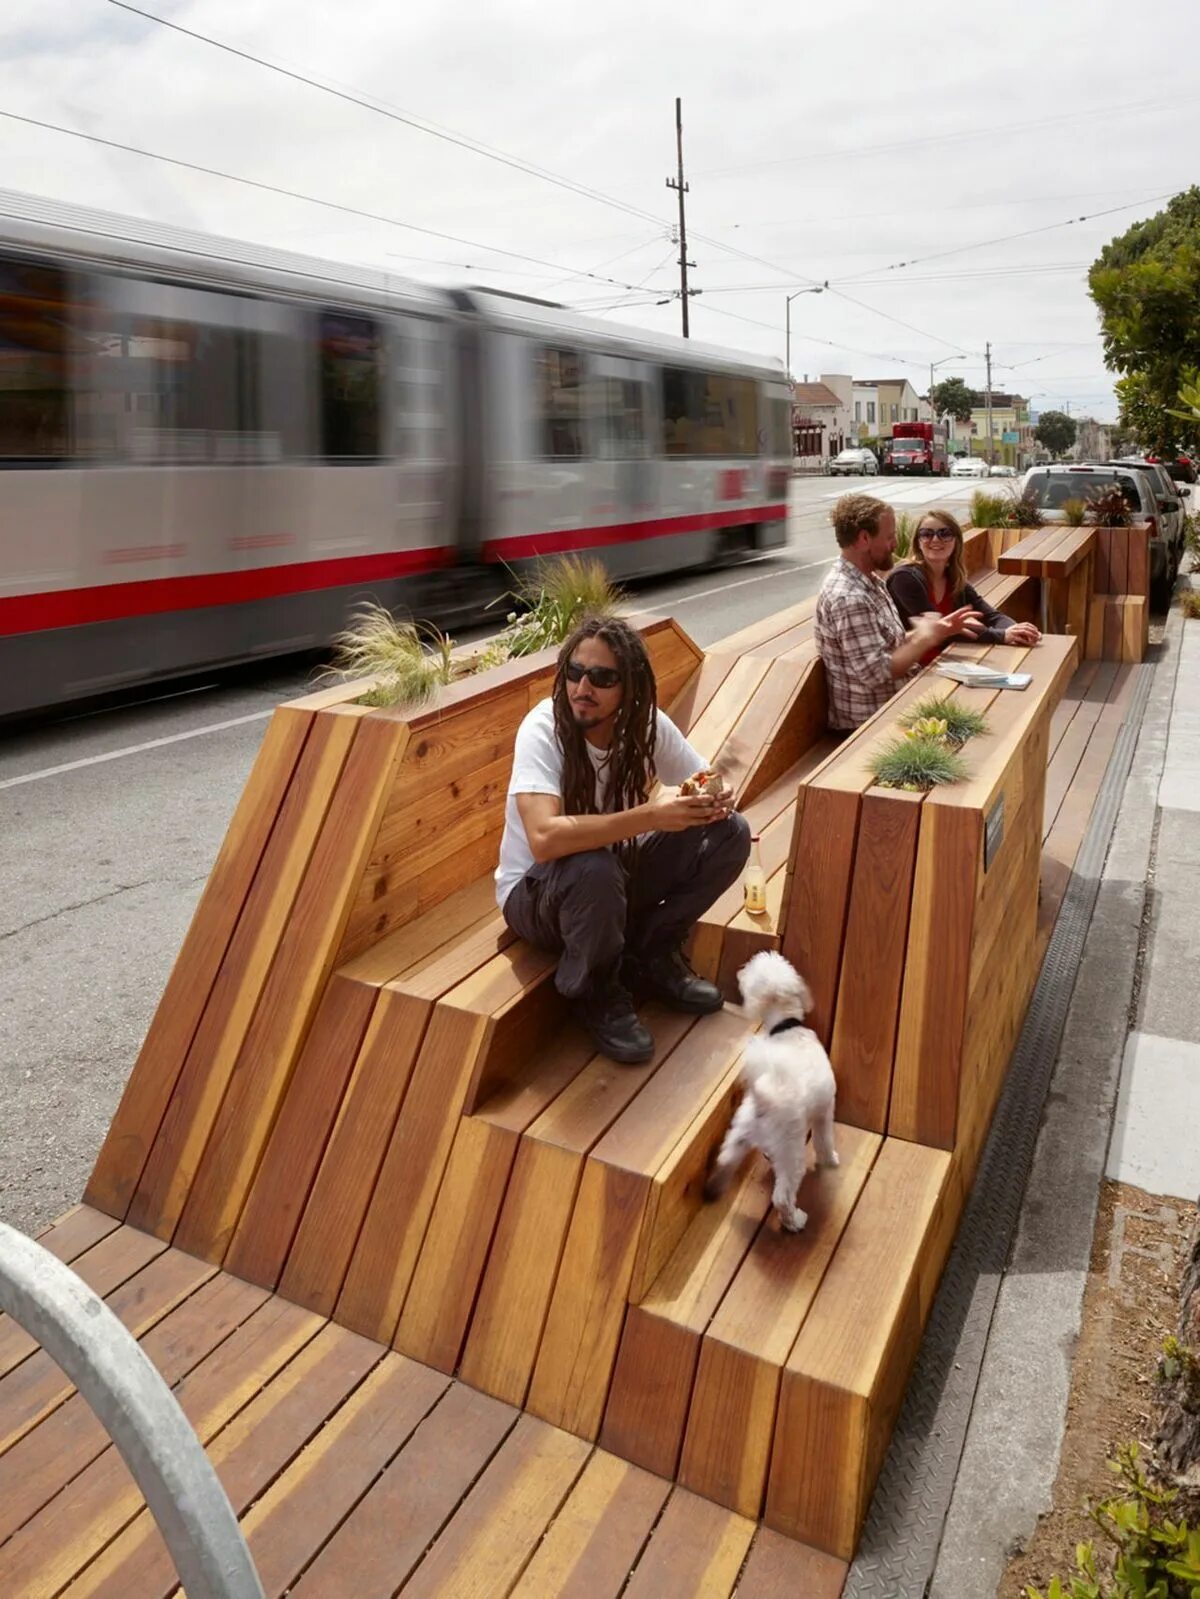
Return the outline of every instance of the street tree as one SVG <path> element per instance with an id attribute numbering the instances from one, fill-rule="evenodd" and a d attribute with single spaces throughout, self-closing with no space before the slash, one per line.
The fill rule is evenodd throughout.
<path id="1" fill-rule="evenodd" d="M 1135 431 L 1143 448 L 1169 455 L 1181 444 L 1193 450 L 1200 448 L 1200 420 L 1179 415 L 1180 394 L 1189 370 L 1200 366 L 1200 187 L 1195 186 L 1173 198 L 1164 210 L 1127 230 L 1104 247 L 1089 273 L 1090 293 L 1100 312 L 1107 365 L 1122 376 L 1117 385 L 1122 424 Z"/>
<path id="2" fill-rule="evenodd" d="M 960 377 L 951 377 L 934 385 L 929 395 L 936 418 L 949 416 L 962 423 L 970 422 L 973 406 L 973 393 Z"/>
<path id="3" fill-rule="evenodd" d="M 1055 458 L 1062 455 L 1076 442 L 1077 426 L 1075 420 L 1061 411 L 1047 411 L 1042 413 L 1034 432 L 1035 437 Z"/>

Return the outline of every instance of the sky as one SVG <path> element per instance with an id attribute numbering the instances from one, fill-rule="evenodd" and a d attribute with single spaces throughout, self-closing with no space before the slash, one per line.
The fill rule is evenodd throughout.
<path id="1" fill-rule="evenodd" d="M 642 0 L 551 7 L 531 0 L 252 0 L 135 0 L 175 29 L 104 0 L 5 0 L 0 12 L 0 139 L 5 187 L 443 283 L 480 283 L 546 298 L 654 331 L 679 331 L 675 173 L 675 96 L 682 97 L 693 338 L 784 360 L 787 296 L 820 283 L 829 289 L 791 299 L 791 367 L 797 379 L 841 372 L 868 379 L 906 375 L 925 393 L 930 365 L 982 388 L 985 344 L 992 346 L 994 388 L 1026 394 L 1034 407 L 1115 420 L 1116 404 L 1085 276 L 1102 245 L 1200 178 L 1200 108 L 1191 27 L 1196 0 L 1147 0 L 1134 11 L 1110 0 L 1012 0 L 1006 7 L 919 7 L 883 2 L 652 5 Z M 95 143 L 100 138 L 294 192 L 296 199 Z M 287 77 L 232 52 L 256 56 L 325 87 Z M 13 119 L 20 117 L 90 135 L 90 140 Z"/>

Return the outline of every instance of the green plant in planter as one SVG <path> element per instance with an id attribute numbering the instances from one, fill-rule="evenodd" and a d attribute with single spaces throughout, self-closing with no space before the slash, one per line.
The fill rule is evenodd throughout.
<path id="1" fill-rule="evenodd" d="M 1111 527 L 1128 527 L 1132 525 L 1132 518 L 1129 506 L 1122 491 L 1118 485 L 1114 484 L 1090 498 L 1087 505 L 1086 521 L 1092 525 Z"/>
<path id="2" fill-rule="evenodd" d="M 1184 591 L 1181 597 L 1180 606 L 1184 618 L 1200 620 L 1200 590 L 1190 589 Z"/>
<path id="3" fill-rule="evenodd" d="M 1028 491 L 1022 494 L 1014 494 L 1012 499 L 1010 527 L 1036 529 L 1045 526 L 1045 519 L 1033 493 Z"/>
<path id="4" fill-rule="evenodd" d="M 971 525 L 978 529 L 1004 528 L 1014 525 L 1010 519 L 1011 496 L 1001 493 L 978 490 L 972 495 L 970 514 Z"/>
<path id="5" fill-rule="evenodd" d="M 364 602 L 355 612 L 347 629 L 335 639 L 336 653 L 333 672 L 346 678 L 377 677 L 377 686 L 360 697 L 359 703 L 380 706 L 401 704 L 417 706 L 427 703 L 439 687 L 454 680 L 459 670 L 453 658 L 453 641 L 430 624 L 399 620 L 383 606 L 372 600 Z"/>
<path id="6" fill-rule="evenodd" d="M 1072 498 L 1063 502 L 1060 508 L 1064 523 L 1069 526 L 1083 526 L 1087 520 L 1088 512 L 1088 502 L 1080 498 Z"/>
<path id="7" fill-rule="evenodd" d="M 916 731 L 923 722 L 940 721 L 944 726 L 940 736 L 953 748 L 959 748 L 970 738 L 985 735 L 988 731 L 988 725 L 982 713 L 963 704 L 953 697 L 931 694 L 918 701 L 901 716 L 899 724 L 907 730 Z"/>
<path id="8" fill-rule="evenodd" d="M 909 737 L 901 733 L 876 751 L 871 758 L 870 769 L 878 786 L 909 791 L 927 791 L 937 786 L 952 784 L 967 777 L 966 767 L 961 757 L 942 736 L 934 737 L 925 736 Z"/>
<path id="9" fill-rule="evenodd" d="M 508 615 L 505 626 L 481 657 L 481 665 L 490 666 L 561 644 L 585 616 L 615 614 L 623 598 L 623 591 L 611 582 L 602 561 L 571 556 L 540 562 L 534 574 L 521 580 L 511 598 L 518 604 Z"/>

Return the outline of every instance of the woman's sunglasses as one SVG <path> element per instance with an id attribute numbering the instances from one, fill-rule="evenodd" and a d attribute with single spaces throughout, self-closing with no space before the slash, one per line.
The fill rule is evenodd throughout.
<path id="1" fill-rule="evenodd" d="M 565 668 L 566 679 L 573 684 L 581 683 L 585 678 L 597 689 L 610 689 L 618 686 L 621 680 L 621 674 L 619 669 L 599 666 L 587 666 L 574 661 L 569 661 Z"/>
<path id="2" fill-rule="evenodd" d="M 953 541 L 955 536 L 952 531 L 942 528 L 923 528 L 918 530 L 917 538 L 923 542 L 944 541 Z"/>

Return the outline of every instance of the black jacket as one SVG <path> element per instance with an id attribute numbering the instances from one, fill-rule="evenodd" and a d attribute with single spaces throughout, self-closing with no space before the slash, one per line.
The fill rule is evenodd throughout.
<path id="1" fill-rule="evenodd" d="M 904 565 L 894 568 L 888 575 L 886 581 L 893 600 L 905 626 L 909 627 L 917 616 L 934 609 L 921 567 L 917 565 Z M 1013 620 L 991 606 L 967 583 L 954 602 L 954 608 L 969 606 L 980 614 L 984 623 L 984 630 L 974 641 L 996 644 L 1003 643 L 1006 630 L 1014 625 Z"/>

